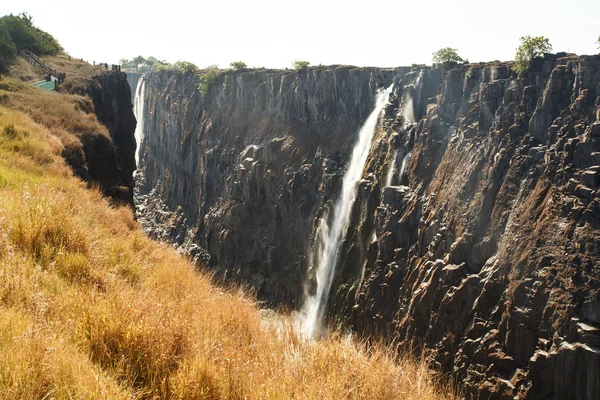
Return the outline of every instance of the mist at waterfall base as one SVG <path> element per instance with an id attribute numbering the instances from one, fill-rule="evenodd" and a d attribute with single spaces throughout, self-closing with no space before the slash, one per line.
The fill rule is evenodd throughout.
<path id="1" fill-rule="evenodd" d="M 383 109 L 389 102 L 389 97 L 392 86 L 387 89 L 381 89 L 377 95 L 374 109 L 361 128 L 346 171 L 343 177 L 342 190 L 332 211 L 331 219 L 327 213 L 322 216 L 316 233 L 317 237 L 310 259 L 312 264 L 310 270 L 315 270 L 316 290 L 312 293 L 307 294 L 302 308 L 298 316 L 298 323 L 301 331 L 308 337 L 318 337 L 324 334 L 322 324 L 325 315 L 327 302 L 333 279 L 337 262 L 340 246 L 346 234 L 352 208 L 356 198 L 358 187 L 371 147 L 379 116 Z"/>
<path id="2" fill-rule="evenodd" d="M 143 132 L 144 120 L 144 111 L 145 104 L 144 100 L 145 90 L 145 81 L 143 75 L 138 81 L 137 86 L 135 91 L 134 104 L 133 112 L 137 122 L 134 135 L 136 143 L 136 148 L 135 157 L 136 165 L 139 166 L 140 152 L 141 148 L 141 144 L 144 136 Z"/>

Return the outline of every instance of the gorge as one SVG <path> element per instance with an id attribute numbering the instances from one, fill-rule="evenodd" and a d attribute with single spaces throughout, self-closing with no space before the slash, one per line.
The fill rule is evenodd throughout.
<path id="1" fill-rule="evenodd" d="M 137 218 L 151 236 L 174 243 L 182 251 L 208 265 L 222 279 L 251 287 L 266 305 L 296 310 L 310 316 L 307 332 L 318 334 L 318 322 L 348 328 L 365 337 L 394 339 L 400 346 L 430 349 L 430 363 L 458 380 L 468 396 L 484 398 L 600 398 L 600 56 L 579 56 L 561 53 L 534 60 L 529 70 L 518 76 L 509 63 L 462 64 L 448 70 L 416 66 L 392 69 L 339 66 L 302 68 L 296 71 L 259 69 L 222 73 L 203 94 L 198 89 L 198 75 L 171 71 L 151 72 L 136 82 L 139 154 L 135 201 Z"/>

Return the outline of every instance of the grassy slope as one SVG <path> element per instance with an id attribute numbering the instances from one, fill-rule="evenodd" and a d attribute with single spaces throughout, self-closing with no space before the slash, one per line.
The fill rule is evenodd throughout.
<path id="1" fill-rule="evenodd" d="M 47 126 L 44 118 L 37 116 L 31 104 L 15 98 L 0 104 L 0 355 L 0 398 L 209 398 L 253 398 L 276 399 L 299 398 L 329 399 L 352 398 L 386 398 L 427 399 L 446 398 L 433 384 L 433 377 L 424 364 L 405 359 L 393 360 L 381 349 L 367 350 L 347 339 L 337 338 L 315 342 L 304 341 L 293 332 L 289 321 L 273 324 L 265 323 L 252 299 L 240 293 L 214 287 L 206 274 L 198 273 L 188 261 L 169 248 L 146 238 L 127 208 L 112 208 L 96 190 L 90 190 L 73 176 L 59 155 L 68 136 L 77 142 L 76 124 L 70 119 L 55 118 L 55 126 Z M 43 107 L 45 96 L 50 96 L 55 107 L 76 110 L 73 97 L 38 92 L 30 92 Z"/>

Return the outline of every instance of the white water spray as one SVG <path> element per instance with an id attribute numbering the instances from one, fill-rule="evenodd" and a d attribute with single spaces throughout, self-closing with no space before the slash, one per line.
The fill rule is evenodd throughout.
<path id="1" fill-rule="evenodd" d="M 134 102 L 134 106 L 133 110 L 137 121 L 136 127 L 134 135 L 136 143 L 136 149 L 135 156 L 136 164 L 139 165 L 140 152 L 141 148 L 141 144 L 144 136 L 143 129 L 144 124 L 145 92 L 145 81 L 143 75 L 138 81 L 135 93 Z"/>
<path id="2" fill-rule="evenodd" d="M 407 164 L 410 159 L 412 152 L 409 152 L 404 156 L 399 173 L 399 181 L 402 182 L 402 179 L 406 169 Z"/>
<path id="3" fill-rule="evenodd" d="M 378 93 L 375 107 L 363 125 L 359 133 L 357 142 L 353 150 L 347 170 L 344 174 L 341 193 L 334 207 L 330 226 L 328 225 L 329 215 L 322 216 L 317 233 L 317 238 L 315 250 L 317 258 L 311 257 L 316 263 L 316 292 L 307 296 L 300 314 L 302 331 L 308 336 L 312 337 L 321 335 L 321 325 L 333 279 L 340 246 L 346 234 L 352 207 L 356 198 L 358 185 L 366 163 L 372 143 L 373 136 L 376 129 L 379 115 L 389 101 L 391 87 Z"/>
<path id="4" fill-rule="evenodd" d="M 398 154 L 398 150 L 395 150 L 394 153 L 391 164 L 386 177 L 385 186 L 391 186 L 396 170 L 396 165 Z"/>

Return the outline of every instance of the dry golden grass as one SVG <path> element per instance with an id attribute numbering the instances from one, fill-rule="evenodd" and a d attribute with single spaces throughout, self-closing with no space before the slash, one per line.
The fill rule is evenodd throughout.
<path id="1" fill-rule="evenodd" d="M 252 299 L 238 291 L 221 289 L 213 285 L 208 275 L 197 272 L 189 262 L 169 247 L 152 241 L 145 237 L 128 208 L 111 208 L 98 191 L 90 190 L 74 177 L 58 155 L 62 145 L 44 124 L 20 111 L 0 106 L 0 355 L 0 399 L 78 398 L 87 399 L 120 399 L 149 398 L 194 399 L 431 399 L 453 398 L 448 389 L 435 384 L 434 377 L 423 362 L 405 358 L 393 358 L 381 346 L 369 349 L 348 338 L 339 337 L 318 341 L 306 341 L 295 333 L 287 316 L 270 323 L 264 320 Z"/>

